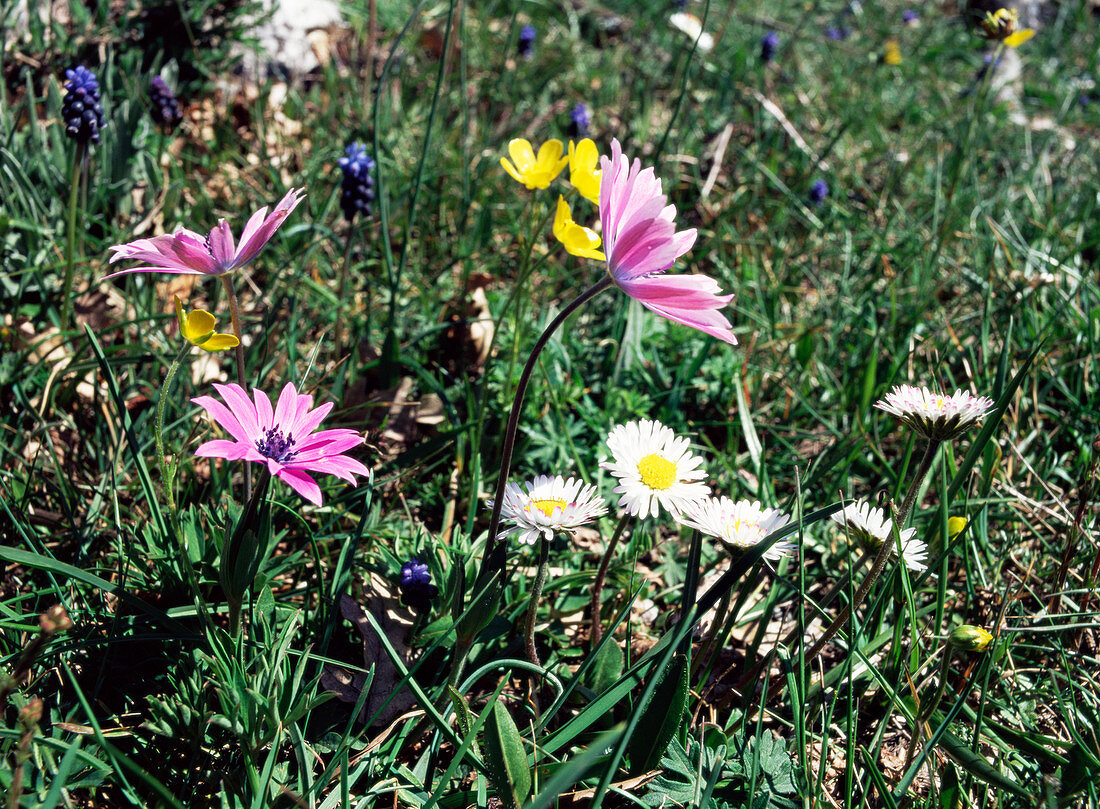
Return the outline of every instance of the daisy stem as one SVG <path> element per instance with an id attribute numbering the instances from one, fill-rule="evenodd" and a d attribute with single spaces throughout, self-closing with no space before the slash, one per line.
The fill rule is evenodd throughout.
<path id="1" fill-rule="evenodd" d="M 612 285 L 611 277 L 605 274 L 600 280 L 583 292 L 563 309 L 546 328 L 534 346 L 518 381 L 504 436 L 500 465 L 486 546 L 483 557 L 483 563 L 490 558 L 496 543 L 505 491 L 510 469 L 518 424 L 527 387 L 540 354 L 555 332 L 573 312 L 590 299 Z"/>
<path id="2" fill-rule="evenodd" d="M 86 151 L 85 144 L 77 143 L 74 154 L 70 177 L 70 191 L 67 222 L 67 236 L 65 250 L 65 265 L 62 289 L 62 301 L 61 328 L 65 329 L 69 327 L 73 309 L 71 297 L 74 278 L 75 260 L 76 226 L 80 182 L 77 176 Z"/>
<path id="3" fill-rule="evenodd" d="M 538 569 L 529 598 L 529 604 L 525 622 L 525 647 L 528 660 L 535 666 L 541 666 L 538 656 L 534 637 L 539 603 L 547 576 L 550 540 L 543 535 L 540 540 Z"/>
<path id="4" fill-rule="evenodd" d="M 893 542 L 884 540 L 875 559 L 871 569 L 855 594 L 851 603 L 840 612 L 824 633 L 805 655 L 807 661 L 813 660 L 849 619 L 854 609 L 858 608 L 869 592 L 871 587 L 881 574 L 892 551 L 896 551 L 901 558 L 900 533 L 907 517 L 911 510 L 923 481 L 931 467 L 941 441 L 937 440 L 930 440 L 901 507 L 894 515 L 892 522 Z"/>
<path id="5" fill-rule="evenodd" d="M 601 593 L 611 559 L 629 520 L 632 519 L 630 514 L 624 513 L 618 524 L 603 556 L 593 584 L 591 607 L 592 621 L 592 627 L 590 639 L 590 648 L 594 649 L 602 637 L 602 627 L 600 617 Z"/>
<path id="6" fill-rule="evenodd" d="M 353 222 L 349 227 L 344 254 L 344 258 L 339 280 L 336 309 L 336 319 L 333 339 L 335 360 L 339 362 L 343 335 L 343 312 L 347 281 L 350 270 L 350 263 L 353 240 L 356 230 Z"/>
<path id="7" fill-rule="evenodd" d="M 219 276 L 226 291 L 231 317 L 233 332 L 238 341 L 235 351 L 235 356 L 239 383 L 247 394 L 248 388 L 245 367 L 243 338 L 241 326 L 238 300 L 229 273 L 224 273 Z M 252 489 L 251 470 L 246 462 L 244 470 L 244 500 L 246 504 L 251 498 Z"/>
<path id="8" fill-rule="evenodd" d="M 902 505 L 897 513 L 895 522 L 899 530 L 904 527 L 906 520 L 910 513 L 922 484 L 932 466 L 942 440 L 934 439 L 929 441 L 919 466 L 907 492 Z"/>
<path id="9" fill-rule="evenodd" d="M 163 439 L 164 410 L 168 392 L 183 359 L 191 348 L 191 344 L 185 341 L 170 366 L 166 374 L 161 388 L 157 406 L 155 426 L 155 438 L 158 466 L 161 473 L 161 483 L 165 502 L 170 512 L 174 513 L 176 509 L 173 490 L 173 476 L 174 466 L 166 462 Z"/>

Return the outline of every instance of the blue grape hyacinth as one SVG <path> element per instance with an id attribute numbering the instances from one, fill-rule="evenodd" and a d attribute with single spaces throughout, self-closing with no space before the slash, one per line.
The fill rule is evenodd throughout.
<path id="1" fill-rule="evenodd" d="M 532 57 L 537 31 L 533 25 L 527 24 L 521 28 L 517 45 L 518 52 L 521 57 L 528 59 Z"/>
<path id="2" fill-rule="evenodd" d="M 780 43 L 779 35 L 774 31 L 768 31 L 761 40 L 760 47 L 760 57 L 762 62 L 767 63 L 772 61 Z"/>
<path id="3" fill-rule="evenodd" d="M 343 173 L 340 204 L 345 217 L 350 223 L 358 212 L 368 218 L 372 212 L 371 204 L 375 198 L 371 173 L 375 166 L 374 160 L 367 154 L 365 145 L 355 142 L 346 147 L 346 154 L 338 160 L 338 164 Z"/>
<path id="4" fill-rule="evenodd" d="M 151 80 L 150 99 L 152 103 L 152 116 L 156 122 L 170 128 L 179 124 L 182 119 L 182 115 L 177 98 L 164 80 L 160 76 L 156 76 Z"/>
<path id="5" fill-rule="evenodd" d="M 401 602 L 419 612 L 428 612 L 431 606 L 431 602 L 438 593 L 438 588 L 431 583 L 431 574 L 426 564 L 420 562 L 417 558 L 413 557 L 401 566 L 401 580 L 399 584 L 399 590 L 401 594 Z"/>
<path id="6" fill-rule="evenodd" d="M 570 138 L 576 139 L 586 137 L 591 121 L 589 110 L 586 105 L 582 103 L 578 103 L 571 111 L 570 116 L 570 122 L 567 129 Z"/>
<path id="7" fill-rule="evenodd" d="M 818 178 L 811 186 L 809 192 L 809 198 L 812 204 L 816 207 L 820 207 L 829 195 L 829 187 L 825 180 Z"/>
<path id="8" fill-rule="evenodd" d="M 95 75 L 82 65 L 65 71 L 66 81 L 64 86 L 66 91 L 62 104 L 62 117 L 65 123 L 67 136 L 82 144 L 98 144 L 100 140 L 100 131 L 104 125 L 100 88 Z"/>

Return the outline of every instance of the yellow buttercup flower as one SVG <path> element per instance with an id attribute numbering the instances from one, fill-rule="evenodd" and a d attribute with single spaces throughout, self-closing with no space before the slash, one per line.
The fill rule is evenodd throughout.
<path id="1" fill-rule="evenodd" d="M 591 139 L 586 138 L 575 144 L 571 140 L 568 149 L 568 161 L 570 173 L 570 182 L 582 196 L 595 204 L 599 204 L 601 173 L 599 166 L 599 155 L 597 147 Z"/>
<path id="2" fill-rule="evenodd" d="M 185 313 L 180 298 L 175 295 L 175 306 L 181 335 L 192 344 L 210 352 L 225 350 L 239 345 L 238 339 L 230 334 L 218 334 L 215 330 L 216 322 L 214 318 L 209 312 L 200 309 Z"/>
<path id="3" fill-rule="evenodd" d="M 1019 13 L 1017 9 L 1011 8 L 1001 8 L 993 12 L 988 12 L 981 22 L 982 36 L 988 39 L 1001 41 L 1008 47 L 1015 48 L 1032 38 L 1035 33 L 1031 28 L 1019 29 Z"/>
<path id="4" fill-rule="evenodd" d="M 896 40 L 891 39 L 886 41 L 884 47 L 883 62 L 888 65 L 895 66 L 902 64 L 902 57 L 900 47 Z"/>
<path id="5" fill-rule="evenodd" d="M 509 141 L 508 148 L 511 162 L 506 158 L 501 158 L 502 167 L 516 180 L 522 183 L 529 189 L 544 189 L 549 187 L 550 182 L 554 180 L 568 162 L 568 158 L 562 157 L 564 149 L 562 142 L 556 139 L 549 140 L 542 144 L 536 157 L 531 143 L 525 139 L 519 138 Z"/>
<path id="6" fill-rule="evenodd" d="M 563 245 L 570 254 L 582 257 L 603 260 L 607 257 L 598 249 L 601 243 L 601 238 L 591 229 L 578 224 L 573 220 L 569 206 L 560 194 L 553 226 L 553 234 Z"/>
<path id="7" fill-rule="evenodd" d="M 1035 31 L 1029 28 L 1021 29 L 1006 37 L 1003 41 L 1007 47 L 1016 48 L 1029 40 L 1035 35 Z"/>

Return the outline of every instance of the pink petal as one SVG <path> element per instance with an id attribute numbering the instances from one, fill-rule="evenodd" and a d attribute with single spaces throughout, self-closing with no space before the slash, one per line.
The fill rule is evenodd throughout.
<path id="1" fill-rule="evenodd" d="M 240 460 L 250 447 L 242 442 L 223 439 L 214 439 L 204 443 L 196 449 L 195 455 L 199 457 L 219 457 L 228 460 Z"/>
<path id="2" fill-rule="evenodd" d="M 696 329 L 732 345 L 737 345 L 737 340 L 730 330 L 731 326 L 728 320 L 718 312 L 713 310 L 679 309 L 655 304 L 645 301 L 641 301 L 643 305 L 652 311 L 670 320 Z"/>
<path id="3" fill-rule="evenodd" d="M 671 305 L 681 308 L 697 308 L 718 309 L 726 305 L 734 296 L 730 294 L 722 295 L 717 281 L 709 276 L 698 274 L 688 275 L 664 275 L 620 282 L 618 286 L 631 297 L 640 301 Z"/>
<path id="4" fill-rule="evenodd" d="M 223 219 L 210 231 L 209 238 L 210 252 L 219 266 L 227 268 L 233 265 L 235 257 L 235 246 L 233 234 L 226 221 Z"/>
<path id="5" fill-rule="evenodd" d="M 231 410 L 215 398 L 208 396 L 193 397 L 192 402 L 206 410 L 215 421 L 241 443 L 252 445 L 252 437 L 241 424 Z"/>
<path id="6" fill-rule="evenodd" d="M 304 189 L 291 189 L 278 204 L 273 212 L 264 219 L 262 223 L 257 227 L 251 218 L 242 236 L 235 261 L 233 267 L 238 268 L 250 262 L 266 244 L 281 225 L 287 216 L 297 207 L 304 195 Z"/>
<path id="7" fill-rule="evenodd" d="M 275 474 L 302 496 L 316 505 L 321 505 L 322 501 L 320 486 L 307 474 L 299 470 L 284 467 Z"/>
<path id="8" fill-rule="evenodd" d="M 114 272 L 104 276 L 101 280 L 105 280 L 126 274 L 149 272 L 158 272 L 170 274 L 188 274 L 205 275 L 201 271 L 188 269 L 171 269 L 159 266 L 143 266 L 141 267 L 131 268 Z"/>
<path id="9" fill-rule="evenodd" d="M 314 431 L 334 407 L 334 403 L 330 402 L 326 402 L 318 407 L 314 410 L 299 418 L 296 428 L 296 435 L 305 436 L 314 432 Z"/>
<path id="10" fill-rule="evenodd" d="M 257 420 L 261 430 L 266 430 L 271 428 L 274 424 L 273 410 L 267 394 L 259 389 L 254 387 L 253 392 L 253 398 L 257 415 Z"/>
<path id="11" fill-rule="evenodd" d="M 219 392 L 242 426 L 247 432 L 251 440 L 261 439 L 263 431 L 257 417 L 257 410 L 252 401 L 242 387 L 234 382 L 226 385 L 214 383 L 215 389 Z"/>
<path id="12" fill-rule="evenodd" d="M 293 418 L 297 409 L 298 393 L 293 383 L 287 382 L 281 392 L 275 408 L 273 426 L 283 429 L 286 434 L 293 426 Z"/>

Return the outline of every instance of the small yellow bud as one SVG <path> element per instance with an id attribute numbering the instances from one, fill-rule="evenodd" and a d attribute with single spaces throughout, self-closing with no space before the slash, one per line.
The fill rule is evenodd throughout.
<path id="1" fill-rule="evenodd" d="M 982 627 L 964 624 L 954 629 L 948 637 L 948 643 L 957 649 L 964 651 L 977 652 L 984 651 L 993 639 L 992 635 Z"/>

